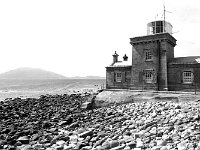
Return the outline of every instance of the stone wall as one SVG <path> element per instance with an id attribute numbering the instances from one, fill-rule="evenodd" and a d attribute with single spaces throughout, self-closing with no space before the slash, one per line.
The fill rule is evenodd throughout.
<path id="1" fill-rule="evenodd" d="M 129 67 L 106 67 L 106 88 L 109 89 L 115 88 L 116 89 L 126 89 L 130 87 L 131 77 L 131 66 Z M 116 83 L 115 76 L 117 72 L 121 72 L 122 74 L 122 80 L 121 82 L 117 82 Z"/>
<path id="2" fill-rule="evenodd" d="M 131 38 L 130 40 L 131 40 L 130 44 L 132 45 L 132 70 L 131 74 L 132 78 L 131 83 L 131 88 L 134 89 L 151 89 L 156 90 L 154 89 L 163 90 L 167 90 L 168 84 L 167 86 L 168 81 L 167 80 L 167 61 L 172 58 L 174 58 L 174 47 L 176 44 L 176 39 L 173 38 L 170 34 L 166 33 L 162 34 L 160 34 L 144 36 L 140 37 Z M 154 70 L 155 73 L 156 71 L 156 82 L 150 83 L 145 83 L 143 80 L 143 70 L 145 70 L 146 69 L 150 69 Z M 153 55 L 153 59 L 150 61 L 146 61 L 145 58 L 145 52 L 143 52 L 147 49 L 151 50 Z"/>
<path id="3" fill-rule="evenodd" d="M 196 87 L 199 92 L 200 88 L 200 64 L 173 64 L 169 65 L 168 66 L 168 78 L 169 90 L 176 90 L 194 91 L 196 85 Z M 183 72 L 186 71 L 192 71 L 194 75 L 193 83 L 189 84 L 183 83 Z"/>
<path id="4" fill-rule="evenodd" d="M 135 45 L 132 48 L 132 77 L 131 88 L 134 89 L 148 89 L 155 88 L 157 87 L 155 83 L 151 84 L 149 83 L 145 83 L 143 80 L 143 71 L 147 69 L 151 69 L 155 71 L 156 73 L 158 70 L 158 51 L 157 53 L 158 44 L 154 42 L 150 42 L 148 43 L 143 43 Z M 153 58 L 151 61 L 145 61 L 145 50 L 147 49 L 152 50 Z"/>

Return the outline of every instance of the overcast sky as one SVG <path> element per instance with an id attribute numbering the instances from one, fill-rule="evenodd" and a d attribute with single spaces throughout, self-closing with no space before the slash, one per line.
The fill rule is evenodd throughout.
<path id="1" fill-rule="evenodd" d="M 157 19 L 162 19 L 163 11 L 163 0 L 75 0 L 0 0 L 0 73 L 8 71 L 12 69 L 23 67 L 28 67 L 39 68 L 58 73 L 67 76 L 83 76 L 92 75 L 105 76 L 105 67 L 112 63 L 112 55 L 116 50 L 119 55 L 120 61 L 125 53 L 131 58 L 131 46 L 129 43 L 129 38 L 146 35 L 147 27 L 147 23 Z M 173 26 L 173 35 L 177 40 L 177 45 L 175 48 L 175 57 L 200 55 L 200 4 L 199 0 L 165 0 L 166 11 L 167 10 L 173 13 L 166 13 L 166 21 L 169 21 Z"/>

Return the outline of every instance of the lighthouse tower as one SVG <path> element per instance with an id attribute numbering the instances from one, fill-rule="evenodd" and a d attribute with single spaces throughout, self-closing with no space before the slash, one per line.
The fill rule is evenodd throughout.
<path id="1" fill-rule="evenodd" d="M 172 25 L 168 22 L 161 20 L 159 21 L 153 21 L 147 24 L 147 34 L 146 36 L 142 36 L 130 38 L 130 43 L 132 46 L 132 58 L 131 81 L 131 85 L 132 89 L 145 89 L 150 90 L 148 89 L 159 90 L 168 90 L 168 72 L 167 65 L 169 60 L 174 58 L 174 48 L 176 44 L 176 39 L 171 35 L 172 33 Z"/>

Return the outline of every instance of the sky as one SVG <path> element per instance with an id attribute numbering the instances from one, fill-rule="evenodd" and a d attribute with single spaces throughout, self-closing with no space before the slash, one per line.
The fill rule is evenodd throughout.
<path id="1" fill-rule="evenodd" d="M 159 20 L 163 19 L 163 4 L 165 4 L 166 10 L 172 13 L 166 13 L 166 20 L 172 24 L 173 28 L 173 35 L 177 40 L 177 44 L 175 48 L 175 57 L 194 56 L 200 56 L 200 9 L 199 0 L 127 0 L 0 0 L 0 73 L 22 67 L 26 67 L 39 68 L 57 73 L 68 77 L 77 76 L 105 76 L 106 72 L 105 67 L 112 63 L 112 56 L 116 50 L 119 55 L 119 60 L 122 60 L 123 55 L 126 53 L 130 61 L 132 48 L 129 42 L 132 37 L 147 35 L 147 23 L 155 20 Z"/>

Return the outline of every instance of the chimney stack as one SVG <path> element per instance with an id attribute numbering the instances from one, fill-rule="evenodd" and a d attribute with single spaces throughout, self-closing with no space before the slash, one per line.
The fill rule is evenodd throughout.
<path id="1" fill-rule="evenodd" d="M 116 52 L 115 50 L 115 53 L 111 56 L 113 56 L 113 64 L 117 62 L 118 62 L 118 56 L 119 56 Z"/>
<path id="2" fill-rule="evenodd" d="M 126 61 L 128 60 L 128 56 L 127 58 L 126 53 L 123 57 L 123 60 Z"/>

